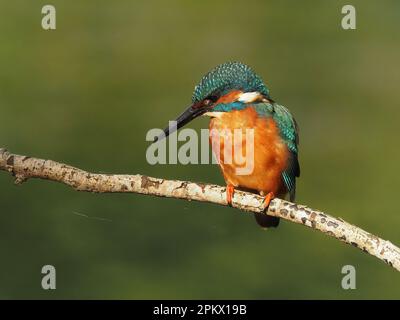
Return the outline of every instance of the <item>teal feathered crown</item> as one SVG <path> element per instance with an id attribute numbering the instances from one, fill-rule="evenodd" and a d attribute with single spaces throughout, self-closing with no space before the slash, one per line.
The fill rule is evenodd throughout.
<path id="1" fill-rule="evenodd" d="M 250 92 L 257 91 L 269 98 L 269 91 L 261 78 L 248 66 L 239 62 L 228 62 L 219 65 L 212 70 L 203 77 L 200 82 L 195 88 L 192 99 L 193 103 L 200 101 L 213 94 L 220 94 L 225 91 L 234 89 L 241 90 L 245 92 Z"/>

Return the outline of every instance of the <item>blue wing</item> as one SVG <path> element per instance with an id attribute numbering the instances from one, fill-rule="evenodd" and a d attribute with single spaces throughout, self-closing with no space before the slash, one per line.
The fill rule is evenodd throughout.
<path id="1" fill-rule="evenodd" d="M 286 187 L 289 192 L 290 197 L 290 201 L 295 201 L 296 191 L 296 177 L 300 177 L 300 167 L 299 165 L 297 153 L 295 153 L 291 152 L 291 157 L 290 157 L 288 162 L 288 166 L 284 172 L 282 173 L 282 177 Z"/>

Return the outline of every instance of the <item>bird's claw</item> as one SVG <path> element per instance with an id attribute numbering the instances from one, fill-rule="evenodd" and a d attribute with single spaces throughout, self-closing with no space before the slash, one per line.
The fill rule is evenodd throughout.
<path id="1" fill-rule="evenodd" d="M 232 206 L 232 202 L 234 191 L 234 186 L 232 185 L 227 185 L 226 190 L 226 196 L 227 202 L 229 206 Z"/>
<path id="2" fill-rule="evenodd" d="M 269 192 L 265 197 L 263 202 L 264 206 L 264 210 L 268 209 L 270 203 L 273 198 L 275 198 L 275 196 L 273 192 Z"/>

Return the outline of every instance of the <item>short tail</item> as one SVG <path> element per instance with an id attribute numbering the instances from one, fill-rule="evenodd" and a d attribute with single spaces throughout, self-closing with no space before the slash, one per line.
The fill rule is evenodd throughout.
<path id="1" fill-rule="evenodd" d="M 273 227 L 275 228 L 279 225 L 280 219 L 280 218 L 263 214 L 254 214 L 256 221 L 261 227 L 265 228 L 269 228 Z"/>

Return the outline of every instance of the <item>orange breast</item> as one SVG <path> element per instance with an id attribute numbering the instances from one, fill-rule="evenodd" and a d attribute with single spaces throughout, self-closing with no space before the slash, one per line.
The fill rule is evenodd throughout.
<path id="1" fill-rule="evenodd" d="M 272 118 L 267 118 L 259 117 L 256 111 L 250 107 L 243 110 L 237 110 L 223 113 L 221 117 L 211 119 L 210 126 L 210 141 L 214 154 L 219 155 L 220 165 L 226 183 L 238 187 L 254 190 L 265 193 L 272 192 L 278 196 L 282 196 L 287 192 L 281 176 L 282 172 L 286 169 L 289 152 L 286 145 L 279 135 L 279 129 Z M 251 131 L 254 135 L 254 139 L 251 139 Z M 247 133 L 246 138 L 246 129 L 250 129 Z"/>

